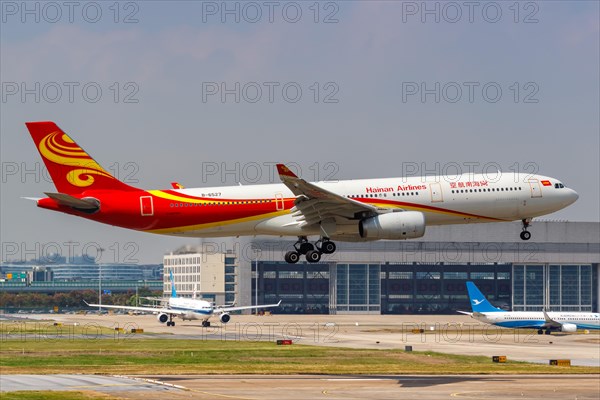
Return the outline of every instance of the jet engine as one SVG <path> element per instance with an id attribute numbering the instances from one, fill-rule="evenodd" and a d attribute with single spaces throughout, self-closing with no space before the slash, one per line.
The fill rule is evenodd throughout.
<path id="1" fill-rule="evenodd" d="M 165 322 L 169 321 L 169 315 L 164 313 L 159 313 L 157 316 L 157 320 L 161 323 L 167 323 Z"/>
<path id="2" fill-rule="evenodd" d="M 561 332 L 576 332 L 577 328 L 578 327 L 574 324 L 569 323 L 565 323 L 561 325 Z"/>
<path id="3" fill-rule="evenodd" d="M 361 237 L 365 239 L 376 240 L 381 239 L 396 240 L 416 238 L 422 237 L 425 232 L 425 219 L 423 213 L 414 211 L 407 211 L 403 212 L 395 212 L 377 215 L 377 216 L 364 219 L 359 223 L 359 233 Z"/>
<path id="4" fill-rule="evenodd" d="M 220 321 L 225 324 L 229 322 L 231 318 L 229 314 L 227 313 L 222 313 L 220 317 Z"/>

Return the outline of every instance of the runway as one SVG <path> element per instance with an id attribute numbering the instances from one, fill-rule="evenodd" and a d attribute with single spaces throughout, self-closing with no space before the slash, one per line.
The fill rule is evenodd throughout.
<path id="1" fill-rule="evenodd" d="M 125 399 L 207 399 L 278 400 L 283 398 L 293 400 L 318 399 L 422 399 L 430 400 L 455 398 L 472 399 L 487 399 L 500 398 L 507 400 L 529 398 L 560 399 L 597 399 L 600 392 L 600 382 L 596 376 L 546 375 L 513 375 L 491 376 L 469 375 L 441 376 L 354 376 L 314 375 L 269 376 L 261 375 L 211 376 L 154 376 L 120 377 L 88 375 L 50 375 L 44 376 L 22 375 L 1 375 L 0 380 L 1 391 L 34 390 L 94 391 Z"/>

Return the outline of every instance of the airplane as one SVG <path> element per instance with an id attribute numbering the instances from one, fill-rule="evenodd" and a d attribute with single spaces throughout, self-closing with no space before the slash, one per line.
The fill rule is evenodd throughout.
<path id="1" fill-rule="evenodd" d="M 157 318 L 160 323 L 166 323 L 167 326 L 175 326 L 174 316 L 180 317 L 183 321 L 190 320 L 202 320 L 202 327 L 210 327 L 210 317 L 214 315 L 219 315 L 220 322 L 224 324 L 229 322 L 231 318 L 230 313 L 234 311 L 253 309 L 280 307 L 281 300 L 275 304 L 248 306 L 237 306 L 232 305 L 220 306 L 215 306 L 210 302 L 204 300 L 196 299 L 194 294 L 194 298 L 186 298 L 178 297 L 174 282 L 173 272 L 170 270 L 171 291 L 171 295 L 165 307 L 126 306 L 106 305 L 86 303 L 89 307 L 99 307 L 104 308 L 135 311 L 157 313 Z"/>
<path id="2" fill-rule="evenodd" d="M 518 311 L 506 311 L 495 307 L 490 303 L 473 282 L 469 281 L 466 284 L 472 309 L 472 313 L 460 311 L 460 313 L 469 315 L 473 318 L 483 323 L 509 328 L 517 329 L 521 328 L 530 329 L 537 329 L 538 334 L 549 334 L 553 331 L 566 332 L 575 332 L 579 329 L 600 329 L 600 313 L 572 312 L 548 312 L 544 310 L 540 312 Z"/>
<path id="3" fill-rule="evenodd" d="M 528 240 L 532 237 L 528 229 L 532 219 L 567 207 L 578 199 L 578 194 L 555 178 L 534 174 L 499 172 L 494 180 L 483 174 L 443 175 L 439 176 L 309 182 L 296 175 L 285 164 L 276 164 L 281 183 L 207 188 L 184 188 L 175 182 L 170 190 L 143 190 L 121 182 L 104 169 L 52 121 L 25 123 L 57 189 L 56 193 L 47 192 L 45 198 L 28 198 L 37 201 L 38 207 L 61 212 L 103 223 L 144 232 L 185 237 L 221 237 L 266 235 L 298 237 L 295 247 L 284 255 L 287 263 L 297 263 L 303 254 L 309 263 L 319 262 L 322 255 L 336 252 L 336 241 L 402 240 L 423 237 L 426 226 L 452 224 L 522 221 L 521 240 Z M 318 241 L 310 243 L 308 236 L 319 236 Z"/>

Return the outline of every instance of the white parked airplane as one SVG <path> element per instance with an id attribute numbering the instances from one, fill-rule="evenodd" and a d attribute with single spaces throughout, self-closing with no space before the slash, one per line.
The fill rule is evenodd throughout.
<path id="1" fill-rule="evenodd" d="M 460 311 L 461 313 L 470 315 L 475 319 L 485 323 L 508 328 L 518 328 L 537 329 L 539 334 L 545 333 L 549 335 L 552 331 L 569 332 L 576 332 L 577 329 L 600 329 L 600 314 L 596 313 L 574 312 L 526 312 L 514 311 L 510 312 L 495 307 L 490 303 L 473 282 L 466 282 L 468 293 L 472 308 L 472 313 Z"/>
<path id="2" fill-rule="evenodd" d="M 285 261 L 295 264 L 303 254 L 309 262 L 318 262 L 323 254 L 331 254 L 337 249 L 334 240 L 346 241 L 395 240 L 418 238 L 424 235 L 426 226 L 464 223 L 522 221 L 521 240 L 530 240 L 528 228 L 532 218 L 552 213 L 568 206 L 577 200 L 578 194 L 557 179 L 541 175 L 517 173 L 479 174 L 355 180 L 310 183 L 297 176 L 283 164 L 277 164 L 281 184 L 186 189 L 173 182 L 173 189 L 143 190 L 124 184 L 106 171 L 53 122 L 32 122 L 26 124 L 57 189 L 57 193 L 45 193 L 48 197 L 35 199 L 39 207 L 125 228 L 152 233 L 188 237 L 220 237 L 266 235 L 299 237 L 293 249 L 285 254 Z M 319 236 L 318 241 L 311 243 L 308 236 Z"/>
<path id="3" fill-rule="evenodd" d="M 177 296 L 172 270 L 170 273 L 171 287 L 171 296 L 168 300 L 166 307 L 123 306 L 92 304 L 85 303 L 91 307 L 97 307 L 115 309 L 156 313 L 158 321 L 167 324 L 167 326 L 175 326 L 174 316 L 178 316 L 183 320 L 202 320 L 202 327 L 210 327 L 210 317 L 214 315 L 219 315 L 219 318 L 222 323 L 228 323 L 231 317 L 230 312 L 249 309 L 270 308 L 280 306 L 281 300 L 276 304 L 249 306 L 215 306 L 210 302 L 194 298 L 183 298 Z"/>

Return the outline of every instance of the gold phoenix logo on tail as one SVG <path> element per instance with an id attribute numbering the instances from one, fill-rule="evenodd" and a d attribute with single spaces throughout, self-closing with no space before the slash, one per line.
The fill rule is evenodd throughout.
<path id="1" fill-rule="evenodd" d="M 66 178 L 69 183 L 78 187 L 86 187 L 91 185 L 95 182 L 94 175 L 101 176 L 111 179 L 116 179 L 99 165 L 81 148 L 67 135 L 59 131 L 54 131 L 46 136 L 40 141 L 39 146 L 40 153 L 48 160 L 60 165 L 75 168 L 70 170 L 66 174 Z"/>

